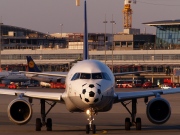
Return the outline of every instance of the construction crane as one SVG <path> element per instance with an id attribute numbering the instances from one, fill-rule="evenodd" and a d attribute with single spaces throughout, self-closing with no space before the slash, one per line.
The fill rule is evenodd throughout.
<path id="1" fill-rule="evenodd" d="M 131 3 L 133 2 L 135 5 L 136 1 L 137 0 L 124 0 L 124 10 L 123 8 L 124 21 L 123 19 L 124 25 L 123 24 L 124 28 L 125 29 L 130 29 L 132 26 L 132 14 Z"/>
<path id="2" fill-rule="evenodd" d="M 76 0 L 76 6 L 80 6 L 80 0 Z"/>
<path id="3" fill-rule="evenodd" d="M 123 23 L 124 29 L 128 29 L 132 28 L 132 13 L 133 13 L 131 8 L 131 4 L 133 3 L 136 4 L 136 0 L 124 0 L 124 6 L 123 13 L 124 19 L 123 17 L 124 20 L 123 21 L 124 25 Z M 80 0 L 76 0 L 76 6 L 80 6 Z"/>

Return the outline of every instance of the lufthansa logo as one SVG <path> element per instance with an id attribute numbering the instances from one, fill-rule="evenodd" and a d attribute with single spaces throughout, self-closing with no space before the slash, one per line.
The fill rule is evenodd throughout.
<path id="1" fill-rule="evenodd" d="M 34 67 L 34 62 L 32 61 L 29 62 L 29 67 L 32 68 Z"/>

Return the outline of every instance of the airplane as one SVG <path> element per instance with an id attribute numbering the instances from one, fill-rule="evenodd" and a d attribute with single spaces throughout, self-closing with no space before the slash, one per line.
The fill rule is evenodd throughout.
<path id="1" fill-rule="evenodd" d="M 30 80 L 22 73 L 17 71 L 3 71 L 1 72 L 0 73 L 0 80 L 2 84 L 6 84 L 7 85 L 11 83 L 9 82 L 26 82 Z"/>
<path id="2" fill-rule="evenodd" d="M 30 79 L 36 80 L 42 82 L 48 83 L 55 82 L 63 82 L 65 81 L 64 77 L 49 76 L 47 75 L 39 74 L 40 72 L 43 73 L 48 74 L 46 73 L 50 74 L 49 73 L 55 74 L 59 74 L 63 75 L 62 74 L 66 75 L 68 73 L 66 72 L 42 72 L 38 67 L 34 61 L 31 56 L 26 56 L 28 68 L 28 72 L 24 72 L 25 75 Z M 20 72 L 22 72 L 21 70 Z"/>
<path id="3" fill-rule="evenodd" d="M 86 0 L 84 0 L 84 15 L 85 21 L 84 28 L 85 26 L 84 35 L 84 59 L 73 66 L 67 74 L 66 77 L 66 87 L 65 92 L 59 92 L 55 93 L 47 92 L 41 92 L 22 90 L 8 90 L 0 89 L 0 94 L 3 94 L 17 96 L 8 106 L 8 115 L 10 120 L 18 125 L 22 125 L 28 123 L 32 116 L 32 99 L 34 98 L 40 100 L 41 114 L 41 118 L 36 118 L 36 131 L 41 131 L 42 126 L 46 126 L 48 132 L 52 130 L 52 118 L 45 119 L 50 111 L 57 103 L 61 103 L 65 105 L 68 111 L 73 112 L 86 112 L 89 122 L 86 126 L 86 134 L 90 133 L 91 130 L 94 135 L 96 132 L 96 126 L 94 122 L 94 116 L 98 114 L 98 112 L 105 112 L 110 111 L 114 103 L 120 103 L 126 108 L 129 113 L 131 118 L 125 118 L 125 129 L 129 131 L 131 126 L 136 126 L 136 130 L 141 130 L 142 123 L 140 117 L 136 118 L 137 106 L 137 101 L 139 98 L 143 98 L 147 106 L 146 112 L 148 118 L 152 123 L 157 124 L 162 124 L 166 122 L 170 118 L 171 114 L 171 110 L 169 102 L 161 96 L 164 94 L 171 94 L 180 93 L 180 89 L 177 88 L 165 90 L 159 89 L 161 90 L 138 91 L 136 92 L 115 92 L 115 80 L 114 76 L 119 74 L 113 74 L 109 67 L 103 63 L 97 60 L 88 59 L 87 36 L 87 25 L 86 4 Z M 46 111 L 45 103 L 52 100 L 49 110 Z M 131 101 L 131 105 L 132 109 L 128 109 L 126 101 Z M 148 97 L 152 97 L 153 96 L 155 97 L 148 102 Z M 25 97 L 30 99 L 26 101 Z M 49 74 L 50 76 L 54 76 L 53 74 Z"/>

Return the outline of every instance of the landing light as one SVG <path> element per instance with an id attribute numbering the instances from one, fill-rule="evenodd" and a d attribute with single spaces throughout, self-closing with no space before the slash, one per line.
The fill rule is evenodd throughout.
<path id="1" fill-rule="evenodd" d="M 90 110 L 87 110 L 86 113 L 88 116 L 90 114 Z"/>

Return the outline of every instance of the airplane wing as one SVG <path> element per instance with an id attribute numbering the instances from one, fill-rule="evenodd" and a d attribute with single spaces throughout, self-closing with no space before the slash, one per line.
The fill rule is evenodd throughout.
<path id="1" fill-rule="evenodd" d="M 14 90 L 4 89 L 0 89 L 0 94 L 5 95 L 10 95 L 19 96 L 32 98 L 39 99 L 45 99 L 47 100 L 60 102 L 64 102 L 62 97 L 63 93 L 46 92 L 44 92 L 31 91 L 19 90 Z"/>
<path id="2" fill-rule="evenodd" d="M 58 74 L 56 73 L 50 73 L 36 72 L 30 72 L 22 71 L 18 71 L 24 73 L 27 75 L 30 74 L 28 75 L 32 75 L 32 77 L 35 76 L 41 75 L 48 76 L 61 77 L 66 77 L 68 73 L 69 72 L 59 72 Z"/>
<path id="3" fill-rule="evenodd" d="M 69 72 L 62 72 L 56 73 L 58 72 L 54 73 L 48 73 L 42 72 L 44 73 L 40 72 L 32 72 L 20 71 L 18 72 L 25 73 L 27 75 L 28 74 L 34 76 L 42 75 L 47 76 L 62 77 L 66 77 L 68 73 Z M 148 72 L 151 72 L 151 70 L 146 70 L 148 71 L 141 71 L 127 72 L 118 73 L 114 73 L 114 76 L 117 76 L 131 74 L 136 74 Z"/>
<path id="4" fill-rule="evenodd" d="M 163 90 L 162 89 L 156 90 L 143 91 L 129 92 L 116 92 L 114 96 L 115 98 L 115 103 L 116 103 L 132 99 L 143 98 L 153 96 L 157 96 L 155 97 L 165 94 L 171 94 L 180 93 L 180 88 L 171 88 L 173 89 Z"/>
<path id="5" fill-rule="evenodd" d="M 140 71 L 128 72 L 115 73 L 114 72 L 114 76 L 120 76 L 130 74 L 136 74 L 148 72 L 151 72 L 151 70 L 148 70 L 144 71 Z"/>

